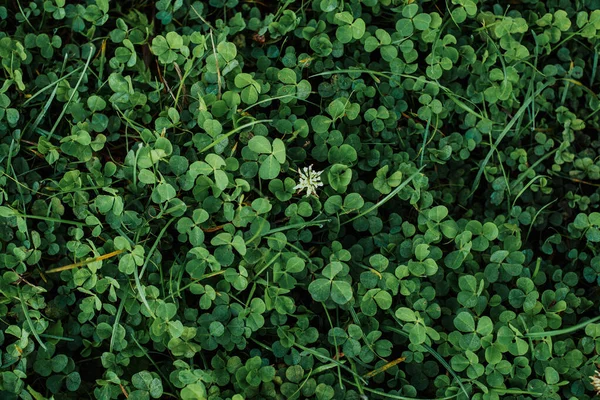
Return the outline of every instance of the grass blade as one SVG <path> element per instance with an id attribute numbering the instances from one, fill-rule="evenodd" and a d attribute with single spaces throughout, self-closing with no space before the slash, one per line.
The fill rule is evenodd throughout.
<path id="1" fill-rule="evenodd" d="M 507 389 L 495 388 L 491 388 L 490 390 L 495 393 L 499 395 L 517 395 L 521 394 L 528 395 L 542 396 L 543 394 L 544 393 L 533 392 L 525 390 L 517 389 Z"/>
<path id="2" fill-rule="evenodd" d="M 460 388 L 463 392 L 469 399 L 469 395 L 465 387 L 462 382 L 462 380 L 440 354 L 427 344 L 421 344 L 430 354 L 440 362 L 449 373 L 457 382 Z M 389 331 L 394 332 L 400 335 L 408 338 L 408 334 L 400 329 L 389 326 L 386 326 L 382 328 Z M 401 326 L 395 315 L 389 309 L 389 313 L 396 322 Z"/>
<path id="3" fill-rule="evenodd" d="M 31 332 L 38 343 L 44 350 L 47 350 L 47 348 L 41 340 L 41 339 L 34 326 L 30 316 L 28 308 L 24 300 L 21 292 L 20 287 L 17 287 L 19 299 L 20 301 L 22 310 L 26 319 L 26 321 L 28 325 Z"/>
<path id="4" fill-rule="evenodd" d="M 82 227 L 87 226 L 87 224 L 82 222 L 67 220 L 57 218 L 38 216 L 36 215 L 22 214 L 14 210 L 13 216 L 20 217 L 27 219 L 31 219 L 44 220 L 42 221 L 61 223 L 78 226 L 78 227 Z"/>
<path id="5" fill-rule="evenodd" d="M 374 80 L 376 76 L 378 76 L 386 78 L 390 80 L 396 76 L 409 79 L 414 79 L 427 84 L 435 85 L 445 92 L 446 95 L 456 104 L 465 111 L 474 115 L 483 120 L 488 120 L 488 119 L 468 106 L 461 100 L 448 88 L 442 85 L 437 82 L 428 80 L 421 77 L 405 74 L 397 74 L 389 72 L 385 72 L 361 69 L 338 69 L 340 70 L 326 71 L 309 76 L 309 79 L 314 77 L 323 76 L 327 76 L 340 73 L 351 74 L 349 73 L 369 74 Z"/>
<path id="6" fill-rule="evenodd" d="M 366 385 L 368 384 L 366 380 L 344 364 L 344 363 L 336 360 L 321 353 L 320 353 L 313 349 L 309 348 L 297 343 L 294 343 L 294 347 L 295 346 L 304 351 L 311 354 L 317 358 L 325 360 L 336 365 L 345 370 L 357 378 L 361 381 Z"/>
<path id="7" fill-rule="evenodd" d="M 47 273 L 53 273 L 60 272 L 72 269 L 86 265 L 97 261 L 101 261 L 121 254 L 125 250 L 117 250 L 110 253 L 100 256 L 87 259 L 86 260 L 71 264 L 60 267 L 54 268 L 45 272 Z"/>
<path id="8" fill-rule="evenodd" d="M 414 398 L 397 395 L 391 394 L 381 391 L 365 387 L 363 387 L 363 390 L 384 397 L 392 399 L 401 400 L 450 400 L 455 398 L 459 395 L 455 395 L 448 397 L 432 399 L 420 398 Z M 351 385 L 355 386 L 357 385 L 353 382 L 344 378 L 343 381 Z"/>
<path id="9" fill-rule="evenodd" d="M 557 201 L 558 201 L 558 198 L 555 199 L 542 207 L 537 211 L 533 218 L 529 227 L 528 232 L 526 237 L 525 242 L 527 242 L 532 229 L 537 218 L 545 209 Z"/>
<path id="10" fill-rule="evenodd" d="M 325 219 L 321 220 L 317 220 L 299 223 L 288 225 L 277 228 L 272 229 L 266 232 L 265 232 L 264 236 L 273 234 L 274 233 L 280 232 L 292 229 L 300 229 L 305 228 L 311 226 L 317 226 L 322 227 L 322 225 L 331 221 L 331 219 Z"/>
<path id="11" fill-rule="evenodd" d="M 427 121 L 424 134 L 423 137 L 423 142 L 421 150 L 420 159 L 420 167 L 422 167 L 423 166 L 425 150 L 427 143 L 428 136 L 431 120 L 431 116 Z"/>
<path id="12" fill-rule="evenodd" d="M 173 388 L 171 381 L 165 376 L 163 372 L 158 366 L 156 363 L 148 353 L 148 352 L 147 348 L 144 348 L 136 339 L 134 335 L 130 335 L 134 342 L 154 367 L 156 371 L 160 374 L 164 381 L 168 383 L 172 390 Z"/>
<path id="13" fill-rule="evenodd" d="M 90 50 L 87 61 L 76 85 L 68 100 L 64 105 L 62 110 L 51 130 L 49 133 L 48 140 L 52 138 L 53 133 L 57 128 L 67 110 L 67 109 L 76 93 L 83 79 L 91 61 L 93 54 L 93 46 L 90 46 Z"/>
<path id="14" fill-rule="evenodd" d="M 469 197 L 473 196 L 478 187 L 484 170 L 491 157 L 506 135 L 517 121 L 519 121 L 529 106 L 540 93 L 552 84 L 550 83 L 545 83 L 531 96 L 523 103 L 515 115 L 505 127 L 500 134 L 484 159 L 481 164 L 478 172 L 473 183 Z"/>
<path id="15" fill-rule="evenodd" d="M 45 338 L 49 339 L 60 340 L 65 341 L 72 342 L 75 340 L 72 338 L 47 334 L 39 334 L 39 336 Z"/>
<path id="16" fill-rule="evenodd" d="M 455 104 L 465 111 L 483 120 L 488 120 L 488 118 L 484 117 L 482 114 L 478 113 L 457 97 L 449 91 L 447 91 L 446 94 Z"/>
<path id="17" fill-rule="evenodd" d="M 594 52 L 593 65 L 592 74 L 591 74 L 589 86 L 592 87 L 594 83 L 596 74 L 597 72 L 598 60 L 599 54 L 597 48 Z"/>
<path id="18" fill-rule="evenodd" d="M 376 369 L 371 371 L 364 375 L 364 377 L 369 378 L 377 375 L 380 373 L 384 372 L 388 369 L 393 367 L 398 364 L 404 361 L 405 361 L 405 357 L 401 357 L 391 361 L 384 365 Z"/>
<path id="19" fill-rule="evenodd" d="M 451 367 L 440 354 L 431 347 L 426 344 L 421 344 L 433 357 L 437 359 L 457 382 L 460 388 L 464 394 L 468 397 L 468 393 L 465 387 L 462 382 L 461 378 L 455 373 Z M 403 336 L 408 337 L 407 333 L 399 329 L 392 327 L 387 326 L 382 329 L 394 332 Z"/>
<path id="20" fill-rule="evenodd" d="M 51 88 L 54 86 L 56 86 L 62 81 L 66 79 L 70 76 L 78 72 L 83 68 L 81 67 L 78 68 L 70 72 L 64 76 L 51 83 L 39 90 L 29 98 L 22 104 L 22 106 L 26 106 L 27 104 L 33 100 L 42 93 Z"/>
<path id="21" fill-rule="evenodd" d="M 142 302 L 146 307 L 149 313 L 153 319 L 157 319 L 150 307 L 145 294 L 145 288 L 141 283 L 140 276 L 139 272 L 137 268 L 134 268 L 134 276 L 136 288 L 140 296 L 140 298 Z"/>
<path id="22" fill-rule="evenodd" d="M 35 120 L 31 128 L 31 132 L 35 132 L 39 124 L 46 114 L 51 104 L 54 99 L 58 89 L 58 84 L 55 84 L 53 90 L 41 111 Z M 68 58 L 68 54 L 65 55 L 61 71 L 62 76 Z M 62 79 L 58 79 L 56 83 L 60 81 Z M 53 86 L 51 84 L 46 87 Z"/>
<path id="23" fill-rule="evenodd" d="M 113 353 L 112 352 L 116 335 L 117 325 L 118 327 L 120 319 L 125 303 L 126 298 L 127 300 L 127 296 L 124 296 L 121 300 L 119 307 L 116 314 L 114 324 L 113 322 L 112 334 L 110 340 L 109 348 L 109 352 Z M 127 290 L 126 294 L 130 293 Z"/>
<path id="24" fill-rule="evenodd" d="M 406 180 L 397 187 L 384 198 L 364 212 L 362 212 L 354 217 L 341 223 L 342 226 L 353 221 L 363 216 L 368 214 L 381 206 L 391 199 L 401 190 L 409 184 L 416 176 L 420 174 L 421 170 L 423 170 L 424 166 L 422 166 Z"/>
<path id="25" fill-rule="evenodd" d="M 142 266 L 140 273 L 140 277 L 143 277 L 146 268 L 151 257 L 158 246 L 159 242 L 166 232 L 168 228 L 177 218 L 178 217 L 172 217 L 165 225 L 161 230 L 155 240 L 154 243 L 146 257 L 144 264 Z"/>
<path id="26" fill-rule="evenodd" d="M 224 135 L 217 137 L 217 139 L 207 146 L 201 150 L 200 149 L 200 153 L 202 153 L 212 148 L 218 144 L 225 139 L 242 130 L 260 123 L 267 123 L 273 121 L 271 120 L 257 120 L 259 121 L 254 121 L 243 125 L 236 128 L 230 131 Z"/>
<path id="27" fill-rule="evenodd" d="M 600 315 L 586 321 L 570 327 L 562 329 L 550 331 L 543 332 L 539 332 L 527 333 L 524 336 L 528 338 L 537 339 L 562 335 L 572 333 L 576 331 L 584 328 L 591 323 L 593 323 L 600 320 Z"/>

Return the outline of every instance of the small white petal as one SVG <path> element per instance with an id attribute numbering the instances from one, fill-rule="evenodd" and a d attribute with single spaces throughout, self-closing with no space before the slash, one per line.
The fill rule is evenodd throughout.
<path id="1" fill-rule="evenodd" d="M 323 171 L 313 171 L 313 166 L 312 164 L 307 167 L 304 167 L 297 170 L 299 177 L 299 183 L 293 188 L 296 190 L 306 190 L 306 197 L 310 196 L 313 194 L 317 195 L 317 187 L 323 186 L 320 176 Z"/>

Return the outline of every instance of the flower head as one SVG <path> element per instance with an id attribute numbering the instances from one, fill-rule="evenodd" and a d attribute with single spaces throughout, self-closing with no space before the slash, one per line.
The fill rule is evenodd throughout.
<path id="1" fill-rule="evenodd" d="M 589 377 L 591 381 L 592 386 L 593 386 L 597 393 L 598 394 L 600 395 L 600 371 L 596 370 L 594 375 Z"/>
<path id="2" fill-rule="evenodd" d="M 301 170 L 298 171 L 300 178 L 300 183 L 293 188 L 301 191 L 305 189 L 307 190 L 306 197 L 310 196 L 312 194 L 316 194 L 316 190 L 318 186 L 323 186 L 320 176 L 323 171 L 313 171 L 312 164 L 308 167 L 305 167 Z"/>

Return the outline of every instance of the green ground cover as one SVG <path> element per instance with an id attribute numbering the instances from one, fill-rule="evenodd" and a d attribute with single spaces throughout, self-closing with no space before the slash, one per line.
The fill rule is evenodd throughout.
<path id="1" fill-rule="evenodd" d="M 330 399 L 589 400 L 596 394 L 588 376 L 594 375 L 600 352 L 600 72 L 600 4 L 597 0 L 499 1 L 469 0 L 159 0 L 8 0 L 0 4 L 0 398 L 5 399 Z"/>

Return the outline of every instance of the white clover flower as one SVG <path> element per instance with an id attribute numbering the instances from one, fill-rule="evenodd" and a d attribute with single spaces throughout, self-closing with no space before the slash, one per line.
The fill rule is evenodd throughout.
<path id="1" fill-rule="evenodd" d="M 293 188 L 301 191 L 305 189 L 307 190 L 306 197 L 308 197 L 312 194 L 316 194 L 316 190 L 318 186 L 323 186 L 320 176 L 323 171 L 313 171 L 312 164 L 308 167 L 304 167 L 302 172 L 302 170 L 298 171 L 300 178 L 300 183 Z"/>
<path id="2" fill-rule="evenodd" d="M 600 395 L 600 371 L 596 370 L 594 375 L 589 377 L 591 381 L 592 386 L 593 386 L 597 393 L 598 394 Z"/>

